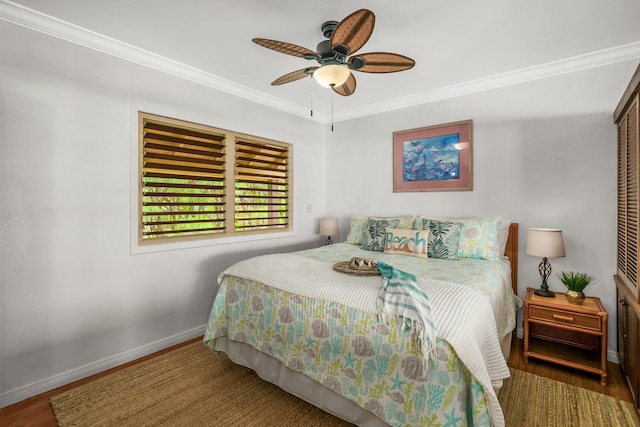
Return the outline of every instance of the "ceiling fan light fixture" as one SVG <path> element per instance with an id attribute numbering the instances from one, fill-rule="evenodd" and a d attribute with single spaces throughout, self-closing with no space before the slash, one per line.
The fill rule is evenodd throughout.
<path id="1" fill-rule="evenodd" d="M 311 76 L 323 87 L 330 88 L 336 93 L 343 96 L 353 95 L 356 89 L 355 71 L 367 73 L 391 73 L 411 69 L 415 64 L 414 60 L 403 55 L 386 52 L 374 52 L 361 54 L 353 56 L 368 40 L 372 34 L 375 22 L 375 16 L 373 12 L 367 9 L 359 9 L 340 21 L 327 21 L 322 26 L 322 33 L 326 39 L 318 43 L 315 51 L 290 43 L 270 39 L 256 38 L 251 39 L 254 43 L 277 52 L 309 60 L 315 61 L 320 65 L 305 68 L 291 72 L 276 79 L 271 84 L 275 86 L 299 80 L 305 77 Z"/>
<path id="2" fill-rule="evenodd" d="M 321 86 L 329 88 L 343 85 L 346 82 L 350 75 L 350 70 L 346 65 L 334 64 L 326 64 L 313 72 L 313 77 Z"/>

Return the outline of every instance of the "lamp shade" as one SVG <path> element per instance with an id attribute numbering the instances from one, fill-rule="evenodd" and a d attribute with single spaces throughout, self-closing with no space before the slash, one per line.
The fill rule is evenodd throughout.
<path id="1" fill-rule="evenodd" d="M 562 233 L 562 229 L 530 228 L 528 234 L 528 239 L 526 249 L 526 254 L 533 256 L 546 258 L 565 257 L 565 251 Z"/>
<path id="2" fill-rule="evenodd" d="M 337 218 L 324 218 L 320 220 L 319 234 L 322 236 L 334 236 L 339 234 L 339 229 L 338 222 Z"/>
<path id="3" fill-rule="evenodd" d="M 327 64 L 314 71 L 312 76 L 321 86 L 328 87 L 340 86 L 346 82 L 350 74 L 350 71 L 348 67 L 344 65 L 332 64 Z"/>

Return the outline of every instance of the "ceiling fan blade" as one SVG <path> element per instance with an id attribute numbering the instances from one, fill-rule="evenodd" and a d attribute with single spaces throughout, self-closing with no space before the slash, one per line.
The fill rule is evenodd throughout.
<path id="1" fill-rule="evenodd" d="M 302 58 L 309 59 L 317 58 L 318 54 L 314 51 L 300 46 L 285 42 L 274 40 L 259 38 L 253 38 L 252 41 L 257 44 L 266 48 L 282 53 Z"/>
<path id="2" fill-rule="evenodd" d="M 403 71 L 411 68 L 415 65 L 415 61 L 408 57 L 393 53 L 379 52 L 358 55 L 349 59 L 349 60 L 353 65 L 352 69 L 363 72 L 374 73 L 387 73 Z M 359 62 L 361 61 L 365 62 L 363 66 L 357 66 L 363 62 Z"/>
<path id="3" fill-rule="evenodd" d="M 361 9 L 354 12 L 341 21 L 336 27 L 331 35 L 330 44 L 331 48 L 336 52 L 345 56 L 355 53 L 358 50 L 366 43 L 372 34 L 375 22 L 375 17 L 374 13 L 366 9 Z"/>
<path id="4" fill-rule="evenodd" d="M 310 67 L 294 71 L 280 77 L 272 82 L 271 85 L 275 86 L 284 84 L 299 80 L 305 77 L 311 76 L 313 72 L 320 67 Z"/>
<path id="5" fill-rule="evenodd" d="M 353 94 L 356 89 L 356 81 L 354 75 L 351 73 L 346 82 L 340 86 L 333 86 L 333 91 L 343 96 L 349 96 Z"/>

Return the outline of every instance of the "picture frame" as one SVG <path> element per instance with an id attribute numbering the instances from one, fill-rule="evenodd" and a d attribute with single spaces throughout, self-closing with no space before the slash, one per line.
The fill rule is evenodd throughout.
<path id="1" fill-rule="evenodd" d="M 455 191 L 473 191 L 472 148 L 472 119 L 407 130 L 393 132 L 393 192 Z"/>

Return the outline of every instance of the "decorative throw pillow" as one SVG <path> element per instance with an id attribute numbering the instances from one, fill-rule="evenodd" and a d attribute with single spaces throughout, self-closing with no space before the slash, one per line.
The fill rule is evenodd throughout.
<path id="1" fill-rule="evenodd" d="M 359 216 L 351 215 L 350 224 L 350 229 L 345 242 L 351 244 L 355 244 L 362 245 L 362 236 L 367 223 L 369 217 L 365 216 Z"/>
<path id="2" fill-rule="evenodd" d="M 351 215 L 350 225 L 350 229 L 346 239 L 346 243 L 362 245 L 363 241 L 363 237 L 369 227 L 367 222 L 370 217 L 366 216 L 359 216 Z M 393 217 L 389 218 L 371 217 L 373 219 L 399 220 L 397 228 L 408 229 L 413 229 L 414 217 Z"/>
<path id="3" fill-rule="evenodd" d="M 393 228 L 386 228 L 385 235 L 385 243 L 383 252 L 392 254 L 416 256 L 426 258 L 428 257 L 428 252 L 427 250 L 429 234 L 426 230 L 416 230 Z"/>
<path id="4" fill-rule="evenodd" d="M 428 257 L 442 259 L 458 259 L 458 250 L 462 226 L 461 223 L 453 221 L 445 221 L 429 220 L 426 225 L 425 229 L 428 229 Z"/>
<path id="5" fill-rule="evenodd" d="M 426 230 L 429 228 L 427 228 L 429 220 L 427 217 L 417 216 L 414 219 L 414 224 L 412 228 L 415 229 L 422 230 Z"/>
<path id="6" fill-rule="evenodd" d="M 458 250 L 458 258 L 471 258 L 492 260 L 496 260 L 500 258 L 500 248 L 498 236 L 502 218 L 498 216 L 480 220 L 468 219 L 461 220 L 462 228 Z"/>
<path id="7" fill-rule="evenodd" d="M 415 218 L 414 216 L 409 216 L 405 217 L 400 217 L 395 219 L 399 219 L 399 222 L 397 228 L 402 229 L 413 229 Z"/>
<path id="8" fill-rule="evenodd" d="M 367 226 L 363 235 L 363 242 L 361 248 L 365 250 L 383 252 L 385 244 L 385 230 L 387 227 L 396 229 L 401 219 L 379 219 L 369 218 L 367 222 Z"/>

